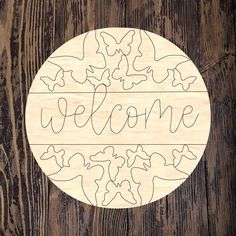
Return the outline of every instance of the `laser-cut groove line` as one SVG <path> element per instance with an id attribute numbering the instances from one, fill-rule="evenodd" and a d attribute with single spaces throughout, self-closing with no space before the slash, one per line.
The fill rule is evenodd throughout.
<path id="1" fill-rule="evenodd" d="M 190 129 L 199 125 L 200 115 L 194 102 L 186 100 L 179 106 L 170 99 L 166 103 L 160 94 L 168 94 L 184 95 L 195 98 L 192 94 L 206 95 L 208 91 L 197 87 L 198 75 L 194 73 L 185 75 L 186 69 L 191 61 L 188 57 L 181 53 L 165 54 L 158 58 L 158 51 L 150 34 L 142 30 L 128 29 L 115 38 L 112 31 L 98 30 L 86 33 L 83 37 L 81 55 L 72 55 L 68 53 L 49 57 L 46 62 L 53 68 L 50 77 L 44 73 L 38 80 L 42 85 L 42 91 L 29 92 L 29 97 L 37 100 L 37 95 L 45 95 L 46 100 L 54 99 L 50 105 L 54 105 L 52 113 L 48 108 L 47 100 L 39 109 L 39 129 L 52 133 L 52 139 L 33 142 L 29 142 L 32 149 L 40 152 L 39 163 L 45 165 L 53 163 L 52 173 L 47 177 L 60 187 L 60 183 L 78 183 L 72 181 L 80 181 L 81 188 L 77 190 L 72 190 L 78 199 L 83 195 L 87 202 L 93 205 L 105 207 L 115 207 L 119 204 L 129 207 L 134 207 L 152 202 L 162 185 L 171 186 L 178 185 L 188 178 L 190 171 L 185 167 L 185 162 L 195 164 L 199 159 L 194 150 L 200 150 L 207 143 L 186 143 L 171 136 L 179 130 Z M 118 139 L 121 143 L 116 142 L 116 138 L 124 131 L 133 132 L 135 120 L 144 123 L 136 127 L 142 131 L 160 126 L 151 126 L 151 119 L 163 122 L 171 139 L 165 143 L 161 138 L 150 139 L 148 143 L 143 143 L 142 134 L 136 136 L 138 140 L 130 140 L 128 144 L 123 139 Z M 126 94 L 138 97 L 147 94 L 153 94 L 152 103 L 139 106 L 128 101 L 123 104 L 112 97 L 108 94 L 117 94 L 117 97 Z M 86 137 L 80 140 L 62 139 L 67 132 L 72 130 L 74 134 L 82 132 L 88 124 L 90 131 L 97 139 L 92 138 L 93 143 Z M 116 109 L 121 111 L 126 115 L 117 126 L 111 122 L 112 117 L 119 119 L 119 113 L 115 113 Z M 90 94 L 89 103 L 85 102 L 75 94 Z M 106 143 L 99 143 L 103 135 L 108 133 L 112 139 L 107 139 Z M 107 117 L 103 120 L 99 119 L 99 111 L 104 112 L 104 107 Z M 71 97 L 76 100 L 71 101 L 68 93 L 76 95 Z M 167 86 L 167 90 L 161 90 L 162 84 Z M 118 90 L 113 91 L 113 84 L 115 85 Z M 81 87 L 86 91 L 76 91 Z M 146 91 L 146 84 L 151 90 Z M 189 119 L 184 114 L 191 114 Z M 144 48 L 152 49 L 151 53 Z"/>
<path id="2" fill-rule="evenodd" d="M 119 110 L 122 110 L 123 108 L 122 104 L 117 103 L 110 112 L 110 114 L 107 119 L 102 129 L 99 131 L 95 129 L 95 125 L 93 121 L 94 116 L 103 104 L 106 99 L 107 93 L 106 95 L 107 87 L 101 85 L 96 88 L 93 95 L 92 99 L 91 112 L 87 120 L 83 125 L 79 125 L 77 121 L 77 108 L 83 108 L 82 114 L 85 110 L 85 106 L 80 104 L 76 108 L 74 113 L 68 114 L 68 102 L 66 98 L 62 97 L 58 98 L 57 103 L 58 110 L 63 118 L 61 123 L 61 127 L 56 130 L 53 126 L 53 119 L 52 115 L 48 122 L 43 121 L 43 108 L 41 108 L 40 118 L 41 126 L 43 129 L 50 127 L 51 131 L 55 134 L 60 133 L 64 128 L 66 119 L 69 117 L 74 117 L 74 124 L 76 128 L 82 128 L 88 124 L 91 120 L 92 129 L 95 135 L 101 135 L 107 126 L 109 126 L 109 131 L 114 134 L 118 134 L 122 132 L 125 127 L 133 128 L 135 126 L 130 126 L 129 121 L 130 118 L 136 118 L 138 121 L 138 117 L 143 116 L 145 117 L 145 129 L 146 129 L 148 121 L 154 107 L 158 106 L 158 118 L 161 119 L 166 112 L 170 111 L 169 122 L 169 132 L 174 133 L 178 130 L 181 124 L 186 128 L 192 128 L 195 124 L 199 116 L 199 112 L 196 116 L 194 120 L 191 125 L 186 125 L 184 118 L 183 120 L 185 114 L 185 110 L 190 109 L 192 110 L 188 114 L 193 112 L 193 106 L 189 104 L 185 106 L 182 111 L 182 115 L 179 120 L 177 127 L 173 128 L 173 113 L 174 113 L 172 105 L 168 105 L 162 109 L 162 100 L 158 98 L 154 100 L 151 107 L 147 113 L 146 107 L 143 113 L 137 113 L 137 108 L 133 106 L 126 107 L 127 118 L 120 130 L 115 131 L 110 121 L 113 115 L 115 108 L 119 107 Z M 94 111 L 94 106 L 96 98 L 96 91 L 100 89 L 104 91 L 104 95 L 96 109 Z M 137 115 L 130 115 L 129 109 L 134 108 Z M 63 112 L 62 110 L 61 106 L 63 108 Z M 79 115 L 82 113 L 80 111 Z M 135 125 L 136 127 L 137 121 Z"/>
<path id="3" fill-rule="evenodd" d="M 207 93 L 207 91 L 107 91 L 107 94 L 118 93 L 130 94 L 135 93 L 145 93 L 143 94 L 150 93 L 186 93 L 184 94 L 189 93 Z M 92 94 L 95 92 L 81 92 L 77 91 L 79 92 L 52 92 L 54 93 L 48 92 L 31 92 L 28 94 L 53 94 L 51 95 L 58 94 L 78 94 L 76 93 L 81 94 L 79 93 L 84 94 Z M 96 92 L 99 93 L 105 93 L 103 92 Z"/>
<path id="4" fill-rule="evenodd" d="M 64 143 L 65 144 L 61 143 L 57 143 L 59 144 L 53 143 L 46 143 L 42 144 L 38 143 L 30 143 L 30 145 L 55 145 L 53 146 L 58 145 L 118 145 L 122 146 L 129 145 L 153 145 L 151 146 L 160 145 L 186 145 L 184 144 L 189 145 L 206 145 L 206 143 L 202 144 L 186 143 L 159 143 L 155 144 L 141 143 L 136 144 L 138 143 L 128 144 L 128 143 L 123 144 L 115 143 L 117 144 L 113 144 L 109 143 L 111 144 L 97 143 L 87 143 L 89 144 L 83 143 L 66 143 L 68 144 Z"/>
<path id="5" fill-rule="evenodd" d="M 186 179 L 189 175 L 186 173 L 180 170 L 174 164 L 167 164 L 167 161 L 165 157 L 159 153 L 155 152 L 148 154 L 145 150 L 143 146 L 139 144 L 140 145 L 133 145 L 135 149 L 126 149 L 126 158 L 114 153 L 116 153 L 114 146 L 107 146 L 94 154 L 89 156 L 87 162 L 84 155 L 80 152 L 76 152 L 68 158 L 67 162 L 63 160 L 64 165 L 63 166 L 59 166 L 56 157 L 55 159 L 55 165 L 57 165 L 61 168 L 57 171 L 48 175 L 49 178 L 55 182 L 63 182 L 72 181 L 81 176 L 81 181 L 82 191 L 87 200 L 92 204 L 106 206 L 110 205 L 115 198 L 119 195 L 125 201 L 129 204 L 134 205 L 138 204 L 136 195 L 136 198 L 132 190 L 136 184 L 138 184 L 137 191 L 142 205 L 143 203 L 144 191 L 140 191 L 141 188 L 148 186 L 147 180 L 147 176 L 150 172 L 150 180 L 152 183 L 152 191 L 149 197 L 150 198 L 148 202 L 151 202 L 154 194 L 154 182 L 156 178 L 166 181 L 177 181 Z M 41 161 L 46 161 L 54 156 L 59 155 L 64 159 L 67 154 L 65 149 L 61 148 L 56 150 L 54 146 L 50 145 L 40 157 Z M 84 184 L 84 179 L 90 179 L 97 186 L 94 192 L 95 203 L 88 195 L 88 193 Z M 129 163 L 130 154 L 146 159 L 150 160 L 150 164 L 145 164 L 141 167 L 137 167 L 135 164 L 135 160 L 131 163 Z M 104 192 L 99 192 L 100 181 L 102 181 L 106 171 L 104 165 L 102 164 L 109 161 L 109 178 L 106 183 Z M 120 182 L 116 182 L 116 178 L 119 173 L 121 168 L 126 166 L 129 168 L 131 179 L 125 178 L 124 176 Z M 110 171 L 110 166 L 112 162 L 111 156 L 116 159 L 123 158 L 123 163 L 117 166 L 115 175 L 112 178 Z M 146 177 L 144 181 L 146 182 L 142 184 L 142 176 L 144 175 L 139 173 L 135 178 L 135 171 L 144 172 Z M 170 171 L 177 173 L 178 178 L 171 178 Z M 97 194 L 103 194 L 102 202 L 98 202 Z M 73 164 L 81 167 L 75 169 L 72 163 L 73 159 L 78 161 Z M 167 168 L 169 171 L 164 172 L 159 168 Z M 159 158 L 158 165 L 152 166 Z M 163 173 L 153 173 L 153 171 L 158 172 L 158 168 Z M 184 144 L 180 152 L 184 150 L 185 145 Z M 189 146 L 187 151 L 191 152 Z M 94 169 L 94 173 L 88 174 L 92 171 Z M 177 149 L 172 149 L 172 153 Z M 91 192 L 91 182 L 89 187 Z M 96 172 L 96 177 L 93 176 Z M 96 168 L 99 167 L 100 171 Z M 109 152 L 107 157 L 107 151 Z M 143 154 L 146 157 L 142 157 Z M 145 199 L 147 194 L 145 193 Z M 42 158 L 46 156 L 46 158 Z"/>
<path id="6" fill-rule="evenodd" d="M 154 62 L 158 63 L 157 64 L 156 67 L 158 67 L 158 65 L 163 66 L 163 61 L 170 58 L 171 60 L 174 56 L 174 58 L 179 60 L 179 62 L 172 66 L 171 67 L 169 62 L 167 66 L 164 70 L 165 72 L 166 70 L 166 75 L 160 78 L 158 76 L 158 80 L 157 81 L 157 76 L 154 76 L 153 74 L 155 71 L 154 69 L 149 66 L 147 66 L 139 70 L 147 70 L 153 73 L 152 74 L 153 82 L 154 81 L 159 84 L 163 82 L 168 78 L 169 74 L 168 70 L 178 69 L 177 68 L 178 66 L 183 63 L 190 61 L 191 60 L 187 57 L 183 55 L 167 55 L 162 57 L 158 59 L 155 58 L 157 58 L 156 54 L 157 55 L 156 51 L 155 46 L 151 38 L 146 31 L 143 31 L 139 30 L 139 34 L 141 39 L 141 42 L 138 48 L 140 54 L 136 56 L 133 62 L 133 66 L 135 69 L 135 66 L 137 58 L 142 58 L 144 57 L 144 53 L 140 51 L 140 47 L 142 46 L 143 38 L 142 34 L 144 34 L 148 37 L 151 44 L 154 52 L 153 57 Z M 187 82 L 187 78 L 183 79 L 185 80 L 181 80 L 181 81 L 186 83 Z M 190 87 L 190 83 L 188 87 L 186 90 L 184 89 L 185 91 L 189 89 Z M 173 83 L 172 81 L 172 86 L 175 87 L 176 87 Z M 192 85 L 194 82 L 197 78 L 195 80 L 191 82 Z M 161 71 L 157 69 L 155 69 L 158 71 Z M 180 84 L 181 84 L 180 80 L 179 83 Z M 134 70 L 138 71 L 137 69 Z"/>
<path id="7" fill-rule="evenodd" d="M 134 79 L 133 82 L 126 82 L 131 84 L 127 87 L 125 86 L 126 80 L 122 79 L 123 83 L 122 87 L 124 90 L 131 89 L 135 86 L 144 81 L 148 79 L 147 74 L 153 73 L 152 74 L 153 81 L 157 83 L 161 83 L 166 80 L 169 75 L 168 70 L 173 69 L 178 70 L 181 78 L 178 82 L 178 84 L 174 84 L 175 79 L 171 82 L 173 88 L 179 85 L 181 85 L 184 91 L 187 91 L 197 78 L 189 83 L 187 89 L 184 88 L 185 84 L 189 81 L 189 77 L 182 79 L 181 72 L 176 68 L 181 64 L 191 60 L 185 56 L 181 55 L 168 55 L 161 57 L 163 58 L 156 59 L 156 50 L 153 42 L 151 38 L 146 31 L 139 30 L 140 43 L 138 47 L 138 53 L 135 57 L 131 65 L 133 69 L 137 73 L 129 75 L 129 66 L 127 56 L 130 54 L 134 36 L 137 32 L 133 30 L 129 30 L 118 43 L 116 39 L 110 34 L 104 31 L 100 32 L 100 34 L 106 46 L 105 47 L 108 56 L 113 56 L 117 53 L 121 54 L 120 60 L 116 68 L 119 68 L 119 63 L 121 62 L 122 58 L 126 58 L 127 62 L 127 67 L 126 76 L 143 76 L 147 79 L 143 79 L 136 83 Z M 95 76 L 88 76 L 88 71 L 93 73 L 94 69 L 104 69 L 104 71 L 108 69 L 107 66 L 106 56 L 100 50 L 101 45 L 97 37 L 97 29 L 92 33 L 94 33 L 95 42 L 97 43 L 97 49 L 94 55 L 100 55 L 103 57 L 104 65 L 103 67 L 98 67 L 89 63 L 85 68 L 84 79 L 79 79 L 81 73 L 77 72 L 72 68 L 68 68 L 68 64 L 65 69 L 62 63 L 62 59 L 65 61 L 73 59 L 78 61 L 78 65 L 75 67 L 80 68 L 79 63 L 87 59 L 86 52 L 86 40 L 91 33 L 87 33 L 84 37 L 83 42 L 82 52 L 83 56 L 79 57 L 68 55 L 63 55 L 50 57 L 47 61 L 55 65 L 65 72 L 71 72 L 71 76 L 73 80 L 81 84 L 83 84 L 87 81 L 94 85 L 90 78 Z M 155 70 L 148 65 L 145 68 L 137 70 L 135 66 L 137 58 L 143 58 L 144 56 L 143 52 L 140 51 L 140 47 L 142 46 L 143 42 L 143 38 L 142 34 L 145 34 L 149 41 L 152 46 L 154 52 L 153 56 L 153 60 L 157 63 L 161 63 L 165 59 L 174 57 L 179 58 L 180 61 L 173 67 L 167 66 L 166 71 L 167 75 L 158 82 L 153 74 Z M 109 37 L 109 41 L 117 46 L 112 54 L 108 53 L 108 48 L 111 46 L 108 41 L 107 43 L 105 37 Z M 127 45 L 122 42 L 127 36 L 131 35 L 130 42 L 127 43 Z M 130 49 L 124 53 L 125 50 L 121 48 L 126 46 Z M 116 69 L 113 71 L 109 71 L 112 76 Z M 57 59 L 61 59 L 59 64 Z M 52 92 L 57 84 L 56 82 Z M 110 86 L 110 84 L 106 86 Z"/>
<path id="8" fill-rule="evenodd" d="M 131 51 L 131 46 L 129 46 L 133 43 L 133 39 L 135 32 L 134 30 L 129 30 L 122 38 L 119 42 L 110 34 L 104 31 L 100 32 L 101 37 L 102 37 L 104 42 L 106 46 L 106 51 L 108 56 L 113 56 L 121 51 L 124 55 L 129 55 L 129 54 Z M 131 38 L 129 43 L 127 43 L 127 45 L 122 45 L 124 44 L 125 37 L 126 38 L 128 38 L 131 34 Z M 114 46 L 115 49 L 113 53 L 110 54 L 109 52 L 112 48 L 109 47 Z M 123 52 L 125 51 L 124 46 L 127 46 L 129 48 L 128 51 L 129 52 Z M 124 49 L 120 48 L 120 45 L 122 47 L 123 46 L 123 48 Z M 114 45 L 109 45 L 112 44 Z"/>

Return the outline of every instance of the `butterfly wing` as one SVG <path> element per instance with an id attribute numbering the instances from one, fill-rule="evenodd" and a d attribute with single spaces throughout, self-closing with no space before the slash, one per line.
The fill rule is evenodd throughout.
<path id="1" fill-rule="evenodd" d="M 52 91 L 54 90 L 56 85 L 61 86 L 59 87 L 63 87 L 65 85 L 63 77 L 64 77 L 64 74 L 62 69 L 60 69 L 57 73 L 54 79 L 51 78 L 47 76 L 42 76 L 40 79 L 46 86 L 47 84 L 48 90 Z"/>
<path id="2" fill-rule="evenodd" d="M 124 158 L 119 156 L 120 157 L 116 157 L 112 160 L 111 161 L 110 165 L 109 166 L 109 173 L 112 180 L 113 181 L 115 181 L 117 174 L 118 176 L 119 170 L 124 164 L 125 163 L 125 159 Z"/>
<path id="3" fill-rule="evenodd" d="M 83 175 L 86 170 L 85 161 L 83 155 L 79 153 L 75 153 L 70 159 L 69 162 L 69 166 L 66 166 L 62 167 L 60 171 L 54 174 L 50 175 L 48 177 L 54 181 L 69 181 L 76 178 L 76 177 L 83 176 Z"/>
<path id="4" fill-rule="evenodd" d="M 107 87 L 109 87 L 111 84 L 110 78 L 109 80 L 110 74 L 109 69 L 107 69 L 100 75 L 95 74 L 97 73 L 90 74 L 87 78 L 87 79 L 94 87 L 95 88 L 101 84 L 103 84 Z"/>
<path id="5" fill-rule="evenodd" d="M 109 56 L 114 56 L 116 53 L 117 48 L 118 50 L 118 45 L 114 37 L 111 35 L 105 32 L 101 32 L 100 34 L 103 39 L 104 42 L 106 46 L 106 51 Z"/>
<path id="6" fill-rule="evenodd" d="M 132 188 L 130 182 L 128 180 L 124 180 L 123 182 L 122 180 L 121 187 L 121 195 L 124 200 L 131 204 L 135 204 L 137 203 L 136 199 L 135 199 L 133 194 L 131 190 L 132 190 Z"/>
<path id="7" fill-rule="evenodd" d="M 104 206 L 105 206 L 109 205 L 112 200 L 116 197 L 117 193 L 117 188 L 113 181 L 109 181 L 106 185 L 106 190 L 107 190 L 105 194 L 104 193 L 104 198 L 102 204 Z"/>
<path id="8" fill-rule="evenodd" d="M 100 52 L 99 51 L 100 45 L 98 40 L 97 39 L 97 33 L 96 31 L 92 31 L 88 33 L 87 34 L 84 40 L 83 50 L 84 58 L 82 67 L 86 68 L 92 72 L 93 72 L 93 68 L 99 68 L 97 69 L 105 68 L 105 60 L 104 55 Z M 99 63 L 99 67 L 92 65 L 95 63 L 94 62 Z"/>
<path id="9" fill-rule="evenodd" d="M 126 76 L 128 71 L 128 63 L 127 59 L 125 55 L 122 55 L 121 59 L 118 64 L 117 68 L 114 70 L 113 74 L 113 78 L 117 80 L 122 79 L 122 77 Z"/>
<path id="10" fill-rule="evenodd" d="M 82 52 L 83 50 L 83 54 L 82 58 L 81 55 L 75 56 L 71 56 L 63 55 L 51 57 L 49 58 L 49 62 L 50 62 L 58 66 L 63 69 L 63 71 L 67 72 L 71 72 L 71 75 L 74 80 L 79 83 L 84 83 L 86 80 L 89 69 L 92 73 L 93 72 L 93 68 L 95 68 L 95 66 L 93 66 L 94 61 L 98 61 L 102 68 L 105 68 L 105 62 L 104 57 L 99 51 L 98 53 L 99 44 L 96 38 L 96 33 L 97 32 L 94 31 L 87 33 L 84 39 L 83 43 L 83 47 Z"/>
<path id="11" fill-rule="evenodd" d="M 153 153 L 151 157 L 151 167 L 149 171 L 152 173 L 153 177 L 157 177 L 161 179 L 167 180 L 176 180 L 185 179 L 189 176 L 185 173 L 180 171 L 173 166 L 175 165 L 170 164 L 166 164 L 166 159 L 161 155 L 157 153 Z"/>
<path id="12" fill-rule="evenodd" d="M 133 179 L 136 184 L 139 184 L 138 188 L 138 192 L 141 199 L 141 204 L 147 203 L 151 200 L 153 193 L 153 180 L 152 182 L 153 177 L 152 174 L 145 169 L 137 168 L 139 167 L 135 167 L 131 169 L 131 174 Z M 145 179 L 144 177 L 145 175 Z"/>
<path id="13" fill-rule="evenodd" d="M 196 76 L 190 76 L 184 79 L 183 79 L 181 74 L 179 70 L 175 69 L 174 70 L 174 74 L 173 76 L 174 78 L 172 83 L 174 87 L 175 87 L 179 85 L 181 86 L 184 91 L 186 91 L 190 88 L 191 84 L 193 84 L 197 78 Z"/>
<path id="14" fill-rule="evenodd" d="M 180 64 L 188 61 L 190 60 L 186 57 L 182 55 L 169 55 L 164 57 L 163 57 L 156 61 L 155 60 L 155 64 L 153 68 L 153 80 L 158 83 L 162 83 L 165 79 L 166 80 L 169 74 L 168 70 L 173 70 Z"/>
<path id="15" fill-rule="evenodd" d="M 133 41 L 133 39 L 135 32 L 132 30 L 130 31 L 124 36 L 119 44 L 119 51 L 120 49 L 123 53 L 123 54 L 127 55 L 130 54 L 131 49 L 131 45 Z"/>
<path id="16" fill-rule="evenodd" d="M 147 80 L 147 78 L 145 75 L 141 74 L 128 74 L 129 70 L 128 61 L 126 56 L 124 55 L 123 54 L 117 68 L 114 70 L 113 74 L 113 78 L 117 80 L 123 81 L 123 89 L 128 90 L 132 88 L 133 86 L 138 84 L 143 81 Z"/>
<path id="17" fill-rule="evenodd" d="M 197 78 L 196 76 L 191 76 L 186 78 L 183 80 L 183 81 L 182 85 L 184 90 L 186 91 L 190 88 L 191 84 L 193 84 Z"/>
<path id="18" fill-rule="evenodd" d="M 135 75 L 131 75 L 125 78 L 127 79 L 124 79 L 123 86 L 125 90 L 129 90 L 129 89 L 133 88 L 133 86 L 137 85 L 143 81 L 148 80 L 146 79 L 148 78 L 143 75 L 137 75 L 133 74 Z"/>
<path id="19" fill-rule="evenodd" d="M 155 49 L 153 43 L 145 31 L 141 31 L 140 29 L 139 34 L 140 40 L 140 44 L 138 48 L 139 53 L 134 60 L 134 69 L 138 71 L 144 71 L 150 68 L 152 65 L 152 62 L 154 62 L 155 56 Z M 151 64 L 147 64 L 147 62 L 150 62 Z"/>

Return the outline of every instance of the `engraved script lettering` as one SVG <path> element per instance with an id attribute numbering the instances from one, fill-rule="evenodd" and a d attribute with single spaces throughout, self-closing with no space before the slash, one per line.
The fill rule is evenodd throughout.
<path id="1" fill-rule="evenodd" d="M 147 129 L 149 120 L 151 114 L 156 116 L 159 120 L 164 119 L 169 119 L 169 132 L 174 133 L 178 130 L 181 124 L 186 128 L 191 128 L 196 122 L 198 118 L 199 114 L 198 112 L 193 118 L 188 116 L 193 113 L 193 108 L 191 105 L 187 105 L 182 108 L 180 116 L 170 104 L 166 107 L 162 107 L 162 103 L 161 99 L 157 98 L 153 101 L 150 109 L 145 108 L 144 110 L 138 111 L 137 107 L 133 106 L 129 106 L 124 113 L 124 108 L 122 104 L 115 104 L 111 110 L 107 113 L 107 119 L 103 121 L 102 128 L 98 128 L 97 125 L 96 118 L 99 117 L 99 113 L 100 109 L 103 105 L 107 97 L 107 87 L 102 84 L 97 87 L 92 95 L 92 102 L 90 115 L 86 119 L 83 123 L 80 121 L 85 119 L 80 119 L 88 108 L 81 104 L 78 105 L 73 113 L 68 113 L 68 100 L 64 97 L 60 97 L 57 102 L 57 106 L 58 112 L 56 119 L 52 115 L 47 121 L 44 117 L 44 108 L 41 109 L 41 126 L 44 128 L 50 128 L 53 133 L 60 133 L 64 128 L 65 123 L 67 118 L 72 117 L 74 118 L 74 124 L 77 128 L 81 128 L 81 129 L 85 126 L 90 124 L 93 131 L 96 135 L 101 135 L 106 128 L 108 128 L 112 134 L 118 134 L 122 132 L 126 126 L 130 128 L 134 128 L 138 123 L 141 116 L 144 116 L 144 125 L 143 123 L 144 130 Z M 118 119 L 124 120 L 122 125 L 117 130 L 113 126 L 113 121 Z M 54 119 L 57 120 L 57 125 L 54 124 Z M 60 124 L 58 124 L 58 120 L 60 120 Z M 175 120 L 175 123 L 172 121 Z M 121 117 L 125 115 L 125 117 Z"/>

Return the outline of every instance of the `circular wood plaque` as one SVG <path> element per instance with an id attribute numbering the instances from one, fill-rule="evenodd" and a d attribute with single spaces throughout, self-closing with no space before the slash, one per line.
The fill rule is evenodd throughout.
<path id="1" fill-rule="evenodd" d="M 45 62 L 35 77 L 28 97 L 26 111 L 26 128 L 31 149 L 39 165 L 51 181 L 62 190 L 71 196 L 86 203 L 101 207 L 116 208 L 126 208 L 140 206 L 162 198 L 171 192 L 187 179 L 201 158 L 207 142 L 210 126 L 210 106 L 208 94 L 202 77 L 190 59 L 176 46 L 169 41 L 155 34 L 143 30 L 127 28 L 106 28 L 88 32 L 74 38 L 63 45 L 52 54 Z"/>

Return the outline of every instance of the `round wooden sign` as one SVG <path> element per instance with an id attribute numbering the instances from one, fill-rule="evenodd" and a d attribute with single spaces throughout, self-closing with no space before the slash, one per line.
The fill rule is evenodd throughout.
<path id="1" fill-rule="evenodd" d="M 51 181 L 62 190 L 71 196 L 86 203 L 101 207 L 116 208 L 126 208 L 140 206 L 162 198 L 171 192 L 187 179 L 198 163 L 202 155 L 207 142 L 210 125 L 210 106 L 208 94 L 203 80 L 197 69 L 188 57 L 176 46 L 167 40 L 155 34 L 143 30 L 127 28 L 106 28 L 88 32 L 74 38 L 63 45 L 52 54 L 45 62 L 35 77 L 28 97 L 26 111 L 26 123 L 27 133 L 31 149 L 39 165 Z"/>

